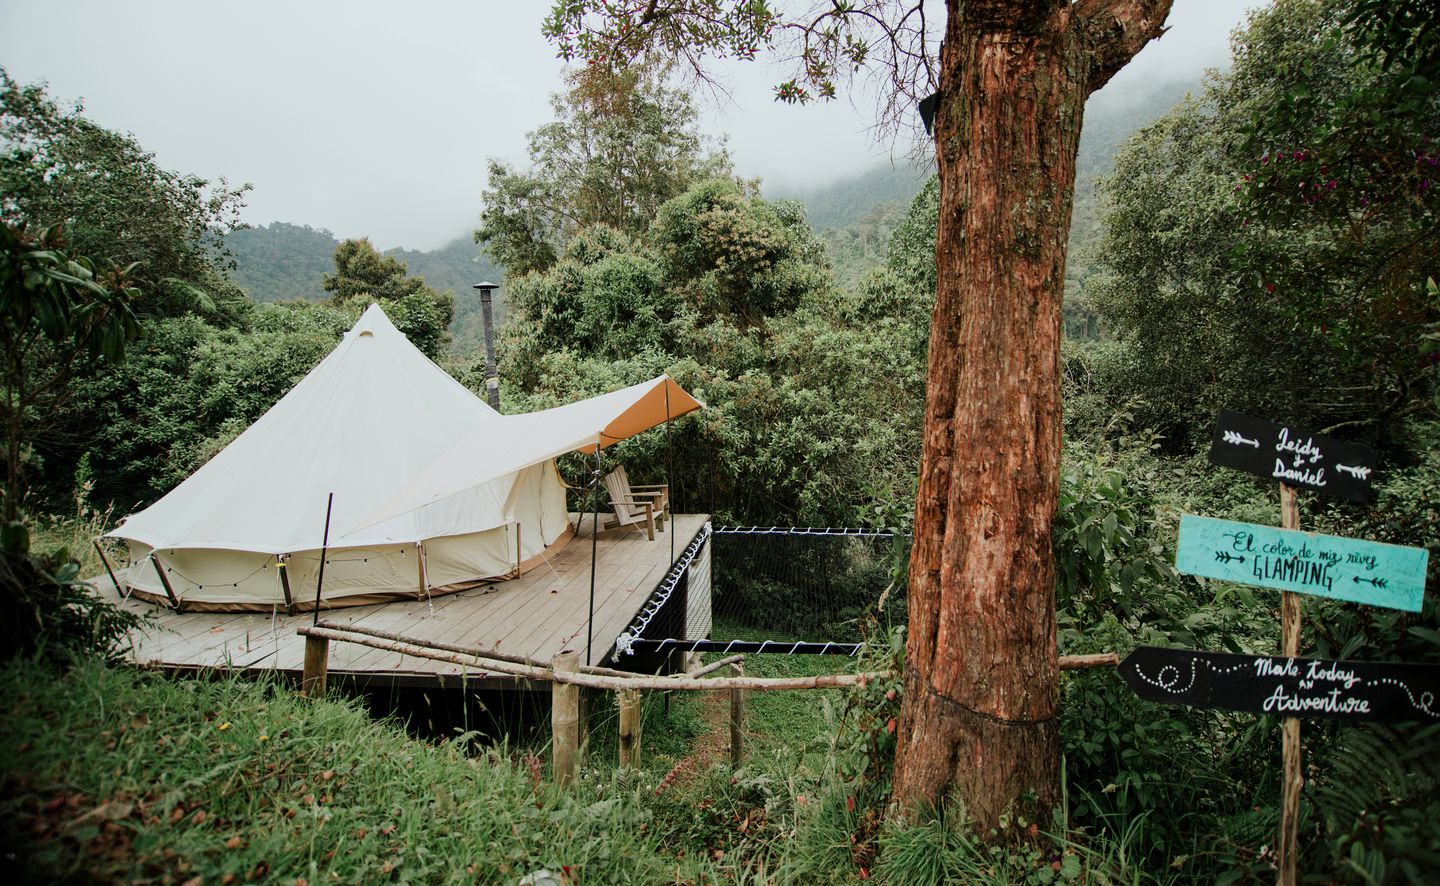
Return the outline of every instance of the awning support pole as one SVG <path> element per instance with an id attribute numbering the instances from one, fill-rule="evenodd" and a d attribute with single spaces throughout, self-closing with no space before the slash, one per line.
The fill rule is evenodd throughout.
<path id="1" fill-rule="evenodd" d="M 675 545 L 674 502 L 675 488 L 673 484 L 673 448 L 671 444 L 671 419 L 669 391 L 669 379 L 667 374 L 664 386 L 664 393 L 666 413 L 665 431 L 667 458 L 666 485 L 666 504 L 671 520 L 670 545 L 670 562 L 672 566 L 675 561 Z"/>
<path id="2" fill-rule="evenodd" d="M 315 599 L 313 624 L 318 624 L 318 618 L 320 610 L 321 593 L 328 549 L 328 537 L 330 526 L 333 503 L 333 491 L 328 496 L 324 532 L 322 538 L 322 548 L 317 580 L 317 586 Z"/>
<path id="3" fill-rule="evenodd" d="M 587 621 L 586 666 L 592 665 L 593 619 L 596 576 L 596 564 L 598 552 L 599 508 L 599 491 L 601 484 L 601 440 L 598 434 L 595 449 L 595 466 L 592 496 L 593 505 L 591 570 L 589 600 L 589 611 Z"/>

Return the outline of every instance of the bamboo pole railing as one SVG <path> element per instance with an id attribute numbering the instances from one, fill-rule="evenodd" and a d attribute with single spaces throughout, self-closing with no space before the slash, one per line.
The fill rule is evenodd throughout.
<path id="1" fill-rule="evenodd" d="M 420 641 L 400 634 L 364 626 L 320 622 L 317 627 L 335 631 L 358 634 L 387 640 L 414 644 L 455 653 L 547 670 L 551 664 L 525 656 L 472 646 L 463 646 L 430 641 Z M 622 677 L 632 677 L 634 672 L 624 671 L 581 664 L 579 670 L 584 673 Z"/>
<path id="2" fill-rule="evenodd" d="M 297 630 L 306 639 L 302 693 L 313 697 L 324 693 L 328 668 L 329 641 L 345 642 L 419 658 L 447 662 L 495 673 L 554 684 L 552 710 L 553 765 L 556 781 L 562 785 L 574 780 L 583 752 L 583 718 L 579 712 L 581 687 L 618 692 L 621 711 L 620 766 L 635 767 L 640 759 L 639 697 L 642 690 L 729 691 L 732 765 L 739 765 L 743 751 L 743 700 L 746 691 L 795 690 L 862 686 L 871 681 L 895 677 L 895 671 L 766 678 L 744 676 L 741 654 L 730 656 L 690 672 L 669 676 L 642 675 L 581 664 L 575 651 L 562 651 L 549 665 L 527 657 L 497 651 L 421 641 L 373 628 L 322 623 Z M 1059 668 L 1065 670 L 1119 665 L 1119 656 L 1113 653 L 1059 657 Z M 705 676 L 728 666 L 734 676 L 710 677 Z"/>
<path id="3" fill-rule="evenodd" d="M 774 678 L 698 678 L 690 676 L 664 676 L 630 675 L 623 677 L 586 673 L 582 671 L 558 673 L 545 666 L 519 664 L 474 653 L 459 653 L 356 633 L 320 627 L 301 627 L 298 632 L 305 636 L 356 644 L 416 657 L 475 667 L 505 675 L 611 691 L 631 689 L 707 691 L 736 688 L 752 689 L 760 691 L 825 688 L 863 685 L 869 681 L 894 676 L 892 671 Z"/>
<path id="4" fill-rule="evenodd" d="M 548 666 L 532 659 L 463 647 L 446 648 L 441 644 L 419 644 L 411 639 L 373 629 L 328 625 L 300 628 L 299 633 L 305 636 L 352 643 L 420 658 L 476 667 L 506 675 L 612 691 L 631 689 L 708 691 L 737 688 L 765 691 L 825 688 L 864 685 L 871 681 L 895 676 L 894 671 L 879 671 L 850 674 L 832 674 L 795 677 L 727 677 L 702 679 L 700 675 L 722 666 L 722 661 L 690 674 L 670 676 L 649 676 L 581 665 L 577 671 L 557 674 Z M 1118 665 L 1119 657 L 1114 652 L 1080 656 L 1060 656 L 1061 670 Z"/>

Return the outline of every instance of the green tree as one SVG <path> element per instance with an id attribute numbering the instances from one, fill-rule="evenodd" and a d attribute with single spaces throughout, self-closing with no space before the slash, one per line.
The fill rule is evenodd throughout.
<path id="1" fill-rule="evenodd" d="M 362 305 L 372 300 L 380 304 L 390 318 L 415 346 L 433 360 L 440 360 L 449 342 L 448 328 L 454 317 L 454 293 L 439 293 L 427 286 L 423 278 L 410 276 L 404 263 L 394 258 L 380 254 L 366 238 L 345 240 L 336 249 L 334 255 L 335 272 L 324 276 L 321 287 L 332 294 L 330 301 L 337 306 Z"/>
<path id="2" fill-rule="evenodd" d="M 884 525 L 894 518 L 893 500 L 913 490 L 923 372 L 924 338 L 931 295 L 879 279 L 862 293 L 836 292 L 826 272 L 823 249 L 796 206 L 742 195 L 732 181 L 701 182 L 663 206 L 644 237 L 632 237 L 600 224 L 578 232 L 552 268 L 517 279 L 510 288 L 511 316 L 501 331 L 501 362 L 506 368 L 507 402 L 540 409 L 668 372 L 705 399 L 708 408 L 678 424 L 670 452 L 646 437 L 623 443 L 619 454 L 634 475 L 659 479 L 671 465 L 677 507 L 705 509 L 725 521 Z"/>
<path id="3" fill-rule="evenodd" d="M 1349 426 L 1382 443 L 1403 429 L 1406 418 L 1434 413 L 1435 367 L 1422 342 L 1440 318 L 1440 308 L 1425 282 L 1440 273 L 1435 178 L 1440 162 L 1432 156 L 1440 112 L 1435 91 L 1421 102 L 1401 66 L 1386 70 L 1344 24 L 1353 3 L 1346 0 L 1285 0 L 1256 15 L 1236 43 L 1233 69 L 1211 80 L 1201 98 L 1186 102 L 1129 141 L 1105 187 L 1108 202 L 1096 276 L 1090 287 L 1096 306 L 1120 343 L 1096 361 L 1106 388 L 1138 395 L 1136 419 L 1182 441 L 1206 427 L 1218 407 L 1226 406 L 1324 427 Z"/>
<path id="4" fill-rule="evenodd" d="M 0 221 L 41 227 L 62 226 L 70 249 L 101 264 L 135 265 L 131 278 L 147 295 L 136 310 L 147 315 L 168 316 L 193 310 L 223 321 L 234 316 L 245 296 L 228 278 L 229 260 L 223 249 L 223 235 L 236 227 L 246 187 L 231 190 L 223 179 L 216 184 L 164 169 L 130 137 L 105 129 L 82 117 L 79 105 L 67 112 L 46 96 L 41 86 L 17 84 L 0 68 Z"/>
<path id="5" fill-rule="evenodd" d="M 33 235 L 7 224 L 0 224 L 0 378 L 0 421 L 4 428 L 6 451 L 6 484 L 3 497 L 3 516 L 6 526 L 16 521 L 25 492 L 25 463 L 27 450 L 69 396 L 72 379 L 91 365 L 123 361 L 126 343 L 136 338 L 140 329 L 131 308 L 140 293 L 125 280 L 130 267 L 97 274 L 90 260 L 65 253 L 57 229 L 44 229 Z"/>
<path id="6" fill-rule="evenodd" d="M 1013 816 L 1042 820 L 1059 801 L 1058 675 L 1052 530 L 1060 470 L 1060 320 L 1076 157 L 1085 101 L 1163 29 L 1171 0 L 947 0 L 943 27 L 918 3 L 858 0 L 783 15 L 766 2 L 560 0 L 543 27 L 563 55 L 599 66 L 653 52 L 699 70 L 711 56 L 746 58 L 789 38 L 799 76 L 776 87 L 776 97 L 790 102 L 833 97 L 848 74 L 865 66 L 893 83 L 881 121 L 897 127 L 921 96 L 937 94 L 934 141 L 938 164 L 937 287 L 929 347 L 924 429 L 910 569 L 905 691 L 898 732 L 894 799 L 902 810 L 957 800 L 982 832 Z"/>
<path id="7" fill-rule="evenodd" d="M 569 75 L 567 92 L 551 97 L 556 120 L 529 134 L 530 172 L 518 172 L 494 160 L 489 165 L 489 185 L 483 195 L 485 206 L 474 240 L 513 278 L 552 266 L 575 231 L 599 223 L 632 235 L 644 232 L 660 206 L 698 181 L 732 174 L 725 150 L 710 150 L 696 128 L 697 113 L 687 92 L 665 86 L 662 70 L 656 67 L 584 68 Z"/>

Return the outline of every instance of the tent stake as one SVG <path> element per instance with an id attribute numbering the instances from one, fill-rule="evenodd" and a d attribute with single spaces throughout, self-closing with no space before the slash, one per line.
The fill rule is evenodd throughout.
<path id="1" fill-rule="evenodd" d="M 318 624 L 318 618 L 320 610 L 321 593 L 328 549 L 328 536 L 334 495 L 332 491 L 328 496 L 324 533 L 322 539 L 322 548 L 319 569 L 317 579 L 317 587 L 315 600 L 313 624 Z"/>
<path id="2" fill-rule="evenodd" d="M 286 612 L 287 616 L 293 615 L 293 598 L 288 575 L 288 554 L 281 554 L 279 560 L 277 567 L 280 575 L 282 589 L 286 605 Z"/>
<path id="3" fill-rule="evenodd" d="M 174 610 L 178 612 L 182 607 L 168 579 L 160 562 L 152 551 L 150 558 L 152 562 Z"/>
<path id="4" fill-rule="evenodd" d="M 115 587 L 117 593 L 124 600 L 127 596 L 121 588 L 119 583 L 108 559 L 98 539 L 93 539 L 92 542 L 105 568 Z"/>

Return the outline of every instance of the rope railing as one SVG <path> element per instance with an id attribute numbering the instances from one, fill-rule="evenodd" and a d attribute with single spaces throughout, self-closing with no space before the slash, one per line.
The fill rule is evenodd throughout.
<path id="1" fill-rule="evenodd" d="M 724 526 L 713 528 L 712 533 L 719 535 L 787 535 L 820 536 L 838 536 L 864 538 L 876 538 L 900 536 L 910 537 L 911 533 L 893 529 L 830 527 L 758 526 Z"/>
<path id="2" fill-rule="evenodd" d="M 633 653 L 659 653 L 670 652 L 772 654 L 797 655 L 831 655 L 856 656 L 863 647 L 862 643 L 849 643 L 809 641 L 674 639 L 637 639 L 629 640 L 629 651 Z"/>
<path id="3" fill-rule="evenodd" d="M 695 537 L 672 567 L 626 630 L 615 639 L 615 650 L 617 654 L 635 654 L 632 645 L 643 633 L 653 619 L 665 606 L 685 573 L 703 545 L 711 536 L 713 529 L 707 524 Z"/>

